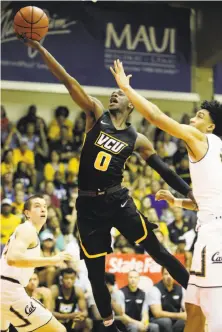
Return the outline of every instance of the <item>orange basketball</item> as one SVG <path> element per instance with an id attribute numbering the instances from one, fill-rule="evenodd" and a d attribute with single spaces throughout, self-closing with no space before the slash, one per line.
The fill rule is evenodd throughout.
<path id="1" fill-rule="evenodd" d="M 45 36 L 48 31 L 49 20 L 45 12 L 41 9 L 37 7 L 33 6 L 26 6 L 28 7 L 21 8 L 16 14 L 14 18 L 14 28 L 15 32 L 19 35 L 22 35 L 30 39 L 39 41 Z"/>

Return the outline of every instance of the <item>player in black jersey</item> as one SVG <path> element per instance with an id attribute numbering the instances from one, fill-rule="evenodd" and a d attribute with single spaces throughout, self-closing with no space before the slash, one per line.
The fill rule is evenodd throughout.
<path id="1" fill-rule="evenodd" d="M 113 319 L 110 299 L 110 295 L 104 281 L 105 265 L 105 255 L 111 251 L 111 240 L 110 231 L 112 227 L 116 227 L 130 242 L 140 243 L 156 262 L 166 267 L 169 273 L 186 289 L 189 275 L 186 270 L 158 241 L 153 231 L 156 226 L 150 223 L 137 209 L 126 188 L 121 188 L 122 174 L 127 158 L 136 150 L 147 163 L 160 174 L 167 183 L 186 197 L 190 191 L 189 186 L 165 165 L 157 155 L 151 143 L 144 135 L 137 133 L 131 124 L 126 121 L 133 110 L 133 106 L 121 89 L 113 92 L 110 98 L 109 110 L 105 111 L 100 101 L 88 95 L 75 79 L 67 73 L 64 69 L 43 46 L 34 41 L 28 41 L 28 45 L 38 50 L 51 72 L 65 85 L 74 101 L 85 111 L 86 117 L 85 140 L 81 155 L 79 175 L 79 194 L 76 205 L 78 216 L 78 224 L 82 256 L 85 260 L 96 303 L 107 330 L 116 331 Z"/>

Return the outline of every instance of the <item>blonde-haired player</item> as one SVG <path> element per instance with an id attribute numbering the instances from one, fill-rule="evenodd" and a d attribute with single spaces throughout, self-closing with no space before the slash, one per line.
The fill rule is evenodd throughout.
<path id="1" fill-rule="evenodd" d="M 36 331 L 43 332 L 48 331 L 52 332 L 56 331 L 61 332 L 66 332 L 66 328 L 53 317 L 51 312 L 44 308 L 42 304 L 33 298 L 28 296 L 24 288 L 29 282 L 29 280 L 33 274 L 34 268 L 51 265 L 56 265 L 65 260 L 70 260 L 72 256 L 65 252 L 62 252 L 52 257 L 40 257 L 40 246 L 38 234 L 47 219 L 47 210 L 46 203 L 43 197 L 39 195 L 34 195 L 25 202 L 24 209 L 24 213 L 26 218 L 26 222 L 18 226 L 15 231 L 11 236 L 2 254 L 1 261 L 1 319 L 0 328 L 1 332 L 8 332 L 11 323 L 18 331 Z"/>
<path id="2" fill-rule="evenodd" d="M 169 134 L 185 141 L 189 156 L 190 166 L 190 171 L 193 188 L 193 193 L 198 206 L 198 237 L 195 246 L 194 253 L 188 286 L 186 294 L 186 304 L 187 320 L 185 330 L 187 332 L 203 332 L 205 323 L 204 315 L 206 316 L 209 328 L 209 332 L 222 332 L 222 311 L 221 307 L 222 289 L 222 142 L 220 138 L 222 135 L 222 105 L 216 101 L 204 101 L 201 106 L 195 117 L 191 118 L 190 125 L 183 125 L 172 119 L 163 113 L 157 106 L 138 94 L 130 85 L 130 79 L 131 75 L 126 76 L 121 62 L 118 60 L 114 62 L 114 69 L 110 68 L 119 86 L 137 110 L 151 123 Z M 178 200 L 178 206 L 186 207 L 190 203 Z"/>

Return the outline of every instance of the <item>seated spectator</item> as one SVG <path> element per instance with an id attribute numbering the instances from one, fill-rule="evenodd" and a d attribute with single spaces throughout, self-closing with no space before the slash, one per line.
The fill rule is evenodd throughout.
<path id="1" fill-rule="evenodd" d="M 45 185 L 45 194 L 49 196 L 51 201 L 51 206 L 55 207 L 56 208 L 60 208 L 60 202 L 56 195 L 55 194 L 55 187 L 52 181 L 47 181 Z"/>
<path id="2" fill-rule="evenodd" d="M 34 165 L 35 161 L 34 160 L 34 155 L 33 151 L 29 150 L 28 147 L 27 140 L 26 138 L 22 138 L 20 142 L 20 144 L 19 148 L 14 149 L 13 152 L 13 164 L 14 164 L 16 168 L 19 162 L 23 162 L 28 164 L 30 165 Z"/>
<path id="3" fill-rule="evenodd" d="M 54 118 L 49 126 L 48 132 L 48 136 L 51 141 L 55 141 L 62 138 L 62 131 L 61 129 L 63 126 L 67 127 L 67 131 L 68 131 L 67 135 L 68 139 L 72 139 L 73 137 L 73 132 L 72 134 L 73 126 L 72 122 L 68 119 L 69 113 L 69 111 L 67 107 L 63 106 L 59 106 L 55 111 L 55 120 Z"/>
<path id="4" fill-rule="evenodd" d="M 43 124 L 45 134 L 47 132 L 47 128 L 45 123 L 43 119 L 40 117 L 36 115 L 37 111 L 37 109 L 36 105 L 30 105 L 28 109 L 28 111 L 27 115 L 23 117 L 18 121 L 17 126 L 18 129 L 20 133 L 24 135 L 27 131 L 27 124 L 30 123 L 34 124 L 35 126 L 35 134 L 38 135 L 39 135 L 39 126 L 40 120 Z"/>
<path id="5" fill-rule="evenodd" d="M 123 173 L 123 177 L 122 186 L 128 188 L 128 190 L 131 186 L 130 172 L 128 170 L 124 170 Z"/>
<path id="6" fill-rule="evenodd" d="M 146 197 L 149 197 L 151 201 L 152 205 L 152 206 L 156 211 L 159 219 L 160 219 L 163 212 L 163 210 L 168 208 L 168 205 L 166 201 L 156 201 L 155 198 L 156 193 L 161 189 L 160 184 L 158 181 L 155 180 L 151 182 L 151 194 L 150 194 Z"/>
<path id="7" fill-rule="evenodd" d="M 136 154 L 132 154 L 126 164 L 126 169 L 130 171 L 130 174 L 133 180 L 135 180 L 137 175 L 138 171 L 141 170 L 142 167 L 140 163 Z"/>
<path id="8" fill-rule="evenodd" d="M 55 244 L 55 248 L 59 250 L 59 251 L 63 251 L 65 249 L 65 245 L 64 236 L 61 231 L 60 226 L 59 220 L 57 216 L 54 216 L 47 220 L 47 228 L 41 233 L 40 238 L 40 239 L 44 238 L 49 235 L 47 234 L 52 234 L 54 238 Z"/>
<path id="9" fill-rule="evenodd" d="M 158 332 L 159 330 L 158 325 L 154 323 L 149 323 L 148 309 L 148 303 L 147 294 L 142 290 L 138 286 L 140 279 L 140 274 L 135 270 L 131 270 L 128 275 L 128 285 L 120 289 L 122 293 L 121 300 L 121 304 L 124 314 L 121 320 L 126 327 L 127 331 L 141 331 Z"/>
<path id="10" fill-rule="evenodd" d="M 11 235 L 15 230 L 17 226 L 21 223 L 21 219 L 17 216 L 13 214 L 12 213 L 12 202 L 10 199 L 6 198 L 2 200 L 1 205 L 1 244 L 5 245 L 8 241 Z"/>
<path id="11" fill-rule="evenodd" d="M 77 177 L 79 170 L 80 158 L 80 154 L 76 153 L 75 156 L 70 159 L 68 164 L 67 171 L 69 173 L 75 174 Z"/>
<path id="12" fill-rule="evenodd" d="M 9 149 L 4 152 L 1 165 L 1 176 L 2 176 L 7 173 L 14 173 L 15 167 L 14 169 L 13 158 L 13 153 L 12 149 Z"/>
<path id="13" fill-rule="evenodd" d="M 184 312 L 184 293 L 183 288 L 179 285 L 174 283 L 174 280 L 165 268 L 162 268 L 162 279 L 159 283 L 155 284 L 151 290 L 148 295 L 148 303 L 150 308 L 150 312 L 151 322 L 159 325 L 161 332 L 182 332 L 184 331 L 186 316 L 186 312 Z"/>
<path id="14" fill-rule="evenodd" d="M 10 173 L 5 173 L 3 177 L 2 178 L 2 187 L 3 195 L 5 198 L 9 198 L 10 200 L 14 200 L 15 190 L 14 191 L 13 180 L 13 173 L 9 172 Z"/>
<path id="15" fill-rule="evenodd" d="M 179 242 L 179 238 L 185 234 L 185 233 L 194 228 L 193 227 L 192 222 L 188 220 L 184 217 L 183 211 L 184 210 L 178 207 L 175 207 L 171 210 L 173 210 L 174 216 L 174 221 L 170 224 L 168 226 L 170 240 L 175 244 L 178 244 Z"/>
<path id="16" fill-rule="evenodd" d="M 13 203 L 12 204 L 13 209 L 13 213 L 20 216 L 20 218 L 23 214 L 24 206 L 25 196 L 24 191 L 20 190 L 21 191 L 16 191 L 15 194 L 15 199 Z"/>
<path id="17" fill-rule="evenodd" d="M 186 240 L 184 239 L 180 239 L 177 245 L 177 247 L 175 251 L 175 254 L 179 254 L 184 256 L 185 263 L 185 267 L 186 267 L 188 271 L 190 270 L 192 261 L 192 253 L 186 250 Z"/>
<path id="18" fill-rule="evenodd" d="M 163 235 L 164 236 L 164 240 L 165 244 L 167 244 L 169 240 L 169 232 L 166 223 L 160 220 L 159 219 L 155 209 L 153 208 L 149 208 L 145 214 L 149 221 L 158 225 L 160 231 Z"/>
<path id="19" fill-rule="evenodd" d="M 28 189 L 26 188 L 32 184 L 32 178 L 28 169 L 28 165 L 25 162 L 21 161 L 18 163 L 17 170 L 14 174 L 14 182 L 16 182 L 18 181 L 23 183 L 25 190 Z"/>
<path id="20" fill-rule="evenodd" d="M 54 180 L 55 172 L 58 171 L 62 174 L 62 178 L 64 179 L 65 173 L 65 168 L 64 163 L 61 163 L 60 161 L 60 157 L 57 151 L 56 150 L 52 150 L 50 154 L 50 162 L 46 163 L 45 167 L 44 168 L 44 177 L 46 181 L 52 181 Z"/>
<path id="21" fill-rule="evenodd" d="M 189 162 L 187 154 L 186 156 L 184 156 L 182 160 L 180 162 L 176 169 L 176 173 L 189 185 L 191 185 L 191 180 L 189 168 Z"/>
<path id="22" fill-rule="evenodd" d="M 173 165 L 176 167 L 178 167 L 182 159 L 186 156 L 187 156 L 187 151 L 185 143 L 183 140 L 178 140 L 177 146 L 177 150 L 173 156 Z"/>
<path id="23" fill-rule="evenodd" d="M 27 293 L 30 297 L 35 299 L 41 302 L 47 309 L 51 311 L 52 309 L 52 296 L 51 291 L 49 288 L 45 287 L 39 287 L 39 279 L 37 271 L 36 273 L 35 271 L 29 281 L 28 285 L 25 288 L 25 289 Z"/>
<path id="24" fill-rule="evenodd" d="M 64 180 L 61 172 L 56 170 L 53 183 L 54 185 L 55 190 L 54 192 L 56 197 L 62 202 L 67 200 L 68 198 L 68 187 Z"/>
<path id="25" fill-rule="evenodd" d="M 37 268 L 39 279 L 41 286 L 43 286 L 50 287 L 54 282 L 58 268 L 66 268 L 67 266 L 65 262 L 63 262 L 58 266 L 52 266 L 41 267 Z M 50 257 L 55 255 L 59 253 L 59 250 L 55 248 L 55 242 L 53 234 L 52 234 L 48 232 L 44 234 L 43 233 L 43 237 L 40 233 L 41 247 L 41 256 L 44 257 Z"/>
<path id="26" fill-rule="evenodd" d="M 43 196 L 45 200 L 47 206 L 48 212 L 48 219 L 49 219 L 54 216 L 57 216 L 59 219 L 60 222 L 62 218 L 62 215 L 60 207 L 56 207 L 52 205 L 52 201 L 50 196 L 48 194 L 44 194 Z M 51 212 L 51 216 L 50 218 L 50 214 Z"/>
<path id="27" fill-rule="evenodd" d="M 23 136 L 27 141 L 27 145 L 29 150 L 34 151 L 35 151 L 36 147 L 40 140 L 39 135 L 38 137 L 35 133 L 35 124 L 30 122 L 31 123 L 27 123 L 26 127 L 26 131 L 24 135 Z"/>
<path id="28" fill-rule="evenodd" d="M 115 241 L 113 246 L 114 248 L 114 252 L 117 253 L 135 253 L 135 252 L 134 248 L 122 234 L 120 234 L 115 237 Z"/>
<path id="29" fill-rule="evenodd" d="M 85 119 L 81 118 L 83 117 L 78 117 L 75 122 L 74 128 L 73 131 L 73 150 L 75 151 L 79 151 L 81 148 L 83 144 L 85 133 Z"/>
<path id="30" fill-rule="evenodd" d="M 163 146 L 166 153 L 167 158 L 168 157 L 172 157 L 175 153 L 177 150 L 177 145 L 176 143 L 172 141 L 172 137 L 167 133 L 164 133 L 163 140 Z"/>
<path id="31" fill-rule="evenodd" d="M 60 276 L 60 284 L 58 285 L 53 284 L 51 288 L 53 300 L 53 314 L 66 328 L 70 332 L 79 330 L 83 330 L 86 332 L 92 330 L 92 323 L 88 316 L 87 304 L 82 289 L 76 286 L 74 286 L 75 280 L 77 276 L 76 271 L 71 268 L 66 268 L 61 271 Z"/>
<path id="32" fill-rule="evenodd" d="M 60 157 L 60 161 L 64 163 L 64 164 L 68 164 L 69 160 L 74 157 L 75 157 L 75 153 L 73 150 L 73 142 L 70 140 L 69 135 L 69 129 L 67 126 L 63 125 L 61 128 L 61 132 L 60 139 L 52 143 L 51 144 L 51 150 L 55 150 L 59 153 Z"/>
<path id="33" fill-rule="evenodd" d="M 8 135 L 8 131 L 9 121 L 7 117 L 6 111 L 3 105 L 1 105 L 1 140 L 3 143 Z"/>

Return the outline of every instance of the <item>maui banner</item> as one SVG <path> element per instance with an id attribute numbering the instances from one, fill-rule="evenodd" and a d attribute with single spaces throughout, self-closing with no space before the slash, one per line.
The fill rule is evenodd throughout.
<path id="1" fill-rule="evenodd" d="M 115 274 L 117 284 L 119 288 L 124 287 L 128 282 L 128 275 L 129 271 L 135 270 L 139 272 L 140 276 L 141 288 L 150 288 L 154 284 L 158 282 L 162 279 L 161 266 L 154 261 L 149 255 L 137 254 L 111 254 L 106 256 L 106 272 Z M 180 260 L 180 261 L 184 266 L 185 262 L 184 255 L 175 255 L 176 258 Z"/>
<path id="2" fill-rule="evenodd" d="M 14 1 L 5 3 L 1 12 L 1 24 L 2 34 L 1 38 L 2 56 L 2 80 L 50 83 L 59 83 L 57 79 L 50 73 L 37 51 L 26 47 L 16 38 L 13 28 L 13 18 L 17 11 L 24 6 L 31 5 L 37 6 L 45 10 L 50 19 L 49 32 L 41 42 L 65 68 L 69 74 L 75 77 L 82 85 L 102 87 L 115 87 L 116 85 L 109 68 L 118 57 L 123 63 L 127 73 L 133 74 L 132 83 L 133 87 L 137 89 L 170 91 L 177 92 L 191 92 L 191 52 L 190 29 L 190 10 L 185 8 L 173 8 L 166 4 L 151 4 L 144 2 L 100 2 L 94 3 L 82 1 L 76 2 L 72 1 L 66 2 L 31 1 L 25 2 Z"/>
<path id="3" fill-rule="evenodd" d="M 222 63 L 217 64 L 214 68 L 214 94 L 218 95 L 222 95 Z"/>

